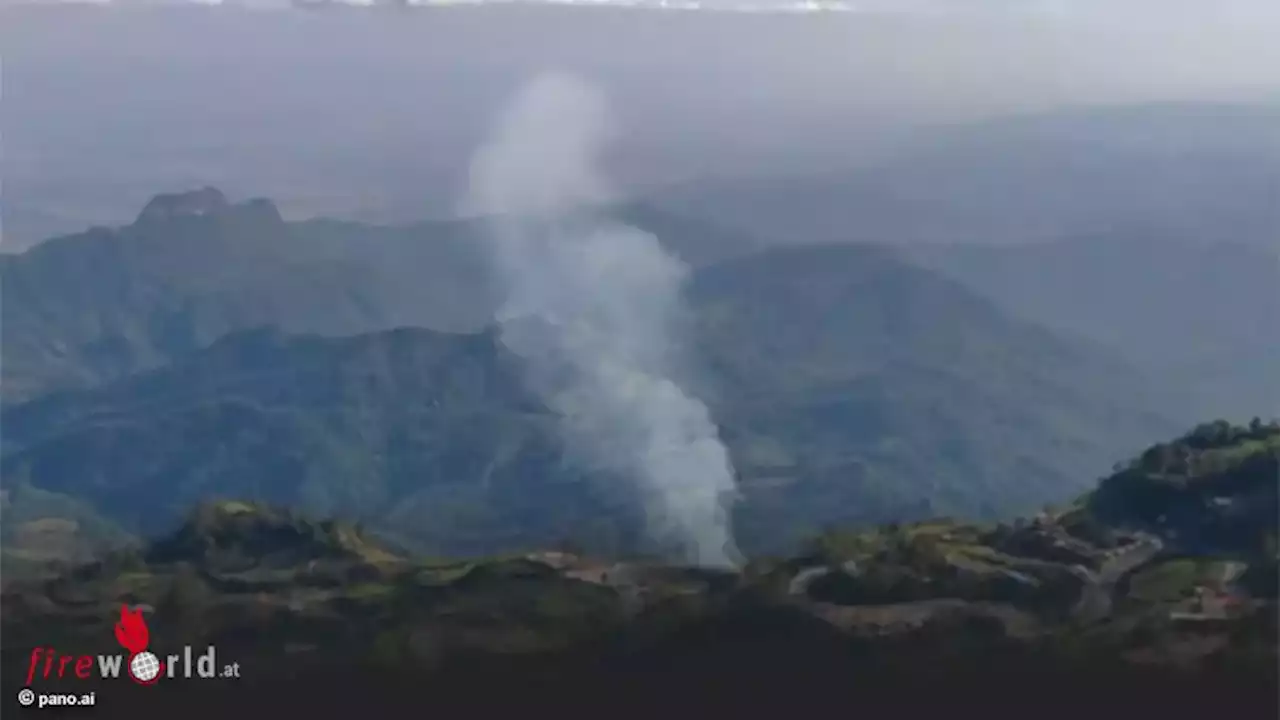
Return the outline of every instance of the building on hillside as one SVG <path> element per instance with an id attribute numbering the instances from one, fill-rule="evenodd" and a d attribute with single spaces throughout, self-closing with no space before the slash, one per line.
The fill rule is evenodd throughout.
<path id="1" fill-rule="evenodd" d="M 1199 622 L 1230 619 L 1248 608 L 1247 599 L 1240 596 L 1227 589 L 1201 585 L 1194 589 L 1192 597 L 1186 607 L 1170 611 L 1170 619 L 1177 621 Z"/>

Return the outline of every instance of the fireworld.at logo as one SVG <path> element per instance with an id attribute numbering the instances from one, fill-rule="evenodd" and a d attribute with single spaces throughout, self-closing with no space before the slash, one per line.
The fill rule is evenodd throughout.
<path id="1" fill-rule="evenodd" d="M 121 606 L 121 620 L 115 626 L 115 636 L 120 645 L 131 652 L 128 665 L 130 677 L 141 684 L 151 684 L 157 681 L 165 666 L 154 653 L 147 650 L 149 642 L 149 632 L 139 607 L 130 612 L 126 606 Z"/>
<path id="2" fill-rule="evenodd" d="M 238 661 L 219 667 L 216 656 L 216 648 L 210 644 L 198 657 L 190 645 L 184 646 L 181 653 L 169 654 L 163 660 L 149 649 L 150 635 L 141 609 L 130 610 L 127 605 L 121 607 L 120 618 L 114 629 L 115 639 L 128 652 L 127 663 L 122 655 L 61 655 L 53 648 L 33 647 L 26 684 L 31 685 L 38 676 L 45 679 L 73 676 L 79 679 L 119 677 L 122 666 L 126 667 L 128 677 L 141 685 L 152 685 L 162 678 L 236 678 L 240 677 Z"/>

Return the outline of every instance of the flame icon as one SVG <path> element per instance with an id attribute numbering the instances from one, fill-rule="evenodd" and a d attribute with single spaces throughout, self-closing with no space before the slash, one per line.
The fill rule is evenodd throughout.
<path id="1" fill-rule="evenodd" d="M 120 621 L 115 625 L 115 635 L 118 642 L 133 654 L 146 650 L 149 643 L 149 632 L 140 608 L 130 611 L 127 605 L 122 605 Z"/>
<path id="2" fill-rule="evenodd" d="M 122 605 L 120 619 L 115 626 L 115 635 L 118 642 L 130 652 L 129 665 L 130 677 L 140 684 L 153 684 L 163 672 L 164 666 L 154 654 L 146 650 L 149 643 L 149 632 L 140 608 L 130 611 L 127 605 Z"/>

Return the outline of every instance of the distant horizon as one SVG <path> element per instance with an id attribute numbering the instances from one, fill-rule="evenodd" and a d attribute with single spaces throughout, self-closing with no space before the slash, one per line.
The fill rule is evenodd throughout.
<path id="1" fill-rule="evenodd" d="M 1 252 L 95 224 L 122 222 L 154 193 L 211 183 L 234 195 L 273 197 L 287 217 L 338 216 L 380 222 L 453 217 L 468 155 L 481 141 L 504 99 L 532 74 L 548 69 L 575 75 L 605 94 L 621 137 L 602 162 L 627 194 L 643 196 L 685 184 L 843 173 L 882 161 L 910 145 L 981 123 L 1024 123 L 1039 117 L 1114 113 L 1125 123 L 1124 108 L 1206 107 L 1208 118 L 1181 118 L 1172 130 L 1187 147 L 1226 147 L 1273 156 L 1280 139 L 1215 123 L 1213 108 L 1280 107 L 1280 4 L 1247 1 L 1212 7 L 1183 2 L 1073 3 L 1065 16 L 1050 4 L 1011 7 L 1010 2 L 885 2 L 851 13 L 720 13 L 534 2 L 421 7 L 402 13 L 383 7 L 258 13 L 255 7 L 152 3 L 89 6 L 42 3 L 3 5 L 4 236 Z M 964 192 L 959 175 L 941 193 Z"/>
<path id="2" fill-rule="evenodd" d="M 928 122 L 901 128 L 896 143 L 865 159 L 826 169 L 742 172 L 729 174 L 710 174 L 643 187 L 626 200 L 642 202 L 652 195 L 707 184 L 813 178 L 871 168 L 880 160 L 893 160 L 895 149 L 912 149 L 912 139 L 928 141 L 943 132 L 998 126 L 1004 124 L 1034 123 L 1059 119 L 1107 118 L 1126 113 L 1160 112 L 1165 110 L 1258 111 L 1266 115 L 1275 114 L 1280 121 L 1280 93 L 1274 98 L 1267 97 L 1254 100 L 1222 100 L 1202 99 L 1131 102 L 1089 102 L 1067 107 L 1009 112 L 976 120 Z M 98 220 L 78 225 L 66 224 L 58 231 L 37 238 L 25 237 L 14 243 L 5 237 L 3 213 L 0 213 L 0 255 L 18 254 L 49 240 L 86 231 L 96 226 L 121 227 L 132 223 L 145 204 L 158 195 L 193 191 L 206 187 L 216 188 L 237 203 L 258 199 L 271 200 L 288 223 L 327 219 L 391 226 L 411 225 L 422 222 L 444 222 L 472 219 L 458 212 L 424 213 L 414 217 L 377 217 L 378 210 L 340 209 L 329 213 L 300 211 L 287 195 L 256 193 L 215 181 L 194 179 L 190 182 L 160 183 L 140 202 L 116 204 Z M 0 187 L 0 199 L 5 197 L 4 189 Z"/>

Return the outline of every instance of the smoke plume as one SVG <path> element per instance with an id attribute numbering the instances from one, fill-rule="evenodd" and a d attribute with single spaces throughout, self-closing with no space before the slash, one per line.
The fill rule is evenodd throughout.
<path id="1" fill-rule="evenodd" d="M 609 136 L 610 121 L 603 102 L 588 86 L 570 77 L 546 74 L 525 86 L 472 161 L 466 211 L 486 217 L 493 262 L 508 295 L 498 317 L 504 344 L 527 361 L 529 383 L 558 414 L 568 453 L 599 477 L 625 478 L 644 503 L 649 534 L 660 544 L 678 548 L 685 561 L 708 566 L 731 566 L 738 562 L 727 510 L 735 491 L 731 461 L 705 405 L 674 380 L 683 366 L 676 340 L 682 289 L 689 268 L 666 252 L 655 236 L 608 219 L 599 208 L 617 196 L 597 170 L 594 160 Z"/>

